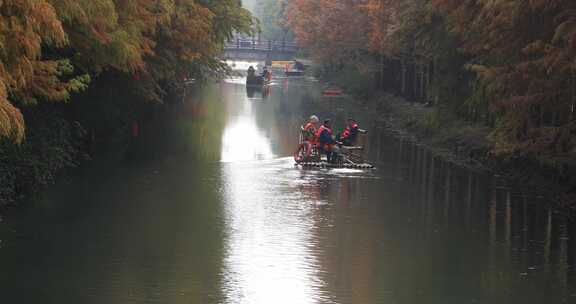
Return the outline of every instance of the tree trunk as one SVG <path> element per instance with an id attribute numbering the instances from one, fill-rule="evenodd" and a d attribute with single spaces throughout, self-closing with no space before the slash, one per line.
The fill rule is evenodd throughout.
<path id="1" fill-rule="evenodd" d="M 385 84 L 384 73 L 385 75 L 384 69 L 385 71 L 385 61 L 386 59 L 384 55 L 382 53 L 380 56 L 380 69 L 379 67 L 380 75 L 379 89 L 384 91 Z"/>
<path id="2" fill-rule="evenodd" d="M 574 70 L 572 70 L 572 83 L 571 88 L 572 86 L 572 92 L 570 108 L 570 119 L 571 121 L 575 120 L 576 115 L 575 114 L 574 112 L 576 111 L 576 76 L 574 72 Z"/>
<path id="3" fill-rule="evenodd" d="M 412 92 L 413 98 L 417 100 L 415 101 L 418 101 L 418 66 L 414 60 L 413 67 L 413 79 L 412 84 L 413 82 Z"/>
<path id="4" fill-rule="evenodd" d="M 421 71 L 420 88 L 420 96 L 421 102 L 425 102 L 425 74 L 426 76 L 427 65 L 422 65 Z"/>
<path id="5" fill-rule="evenodd" d="M 439 95 L 440 89 L 439 85 L 440 81 L 438 78 L 438 74 L 439 66 L 438 59 L 439 58 L 435 57 L 433 63 L 433 69 L 432 84 L 434 87 L 433 105 L 435 106 L 438 104 L 439 100 Z"/>
<path id="6" fill-rule="evenodd" d="M 406 92 L 406 69 L 405 60 L 403 59 L 401 59 L 401 92 L 403 96 Z"/>

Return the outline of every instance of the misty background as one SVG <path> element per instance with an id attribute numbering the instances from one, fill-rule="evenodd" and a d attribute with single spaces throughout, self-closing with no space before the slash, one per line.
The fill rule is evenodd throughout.
<path id="1" fill-rule="evenodd" d="M 260 29 L 260 36 L 263 39 L 278 40 L 283 40 L 290 41 L 294 40 L 294 36 L 287 24 L 285 19 L 286 15 L 287 0 L 244 0 L 242 3 L 243 7 L 251 11 L 253 15 L 257 18 Z"/>

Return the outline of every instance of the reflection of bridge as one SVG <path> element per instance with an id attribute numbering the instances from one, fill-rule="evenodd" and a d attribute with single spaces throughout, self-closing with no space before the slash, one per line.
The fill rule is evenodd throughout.
<path id="1" fill-rule="evenodd" d="M 293 42 L 272 40 L 264 40 L 245 38 L 237 38 L 229 42 L 228 42 L 224 49 L 224 57 L 232 59 L 259 60 L 292 60 L 298 51 L 297 45 Z"/>

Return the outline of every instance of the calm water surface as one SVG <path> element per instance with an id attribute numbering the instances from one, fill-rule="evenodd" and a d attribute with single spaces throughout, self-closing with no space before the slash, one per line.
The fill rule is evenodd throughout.
<path id="1" fill-rule="evenodd" d="M 504 180 L 450 164 L 407 140 L 392 137 L 368 116 L 359 115 L 363 126 L 371 131 L 365 141 L 368 159 L 378 166 L 377 171 L 335 170 L 303 170 L 295 168 L 290 156 L 296 144 L 299 124 L 312 113 L 333 118 L 340 126 L 349 114 L 349 99 L 320 97 L 321 85 L 311 79 L 276 80 L 267 92 L 247 91 L 242 79 L 232 79 L 185 96 L 184 103 L 142 129 L 142 138 L 132 146 L 124 161 L 96 162 L 70 180 L 61 182 L 29 204 L 4 217 L 0 227 L 0 303 L 100 303 L 105 304 L 150 303 L 294 304 L 353 303 L 576 303 L 576 225 L 570 215 L 554 209 L 538 193 L 509 186 Z"/>

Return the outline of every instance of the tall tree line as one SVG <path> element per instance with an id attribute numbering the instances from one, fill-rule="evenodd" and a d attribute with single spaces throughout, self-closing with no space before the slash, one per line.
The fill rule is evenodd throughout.
<path id="1" fill-rule="evenodd" d="M 317 61 L 336 69 L 350 66 L 350 61 L 358 69 L 377 75 L 376 84 L 416 100 L 430 103 L 491 127 L 495 151 L 503 155 L 546 155 L 561 161 L 574 159 L 576 149 L 576 2 L 571 0 L 498 0 L 291 0 L 287 10 L 287 19 L 301 46 L 309 49 Z"/>

